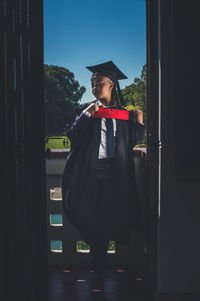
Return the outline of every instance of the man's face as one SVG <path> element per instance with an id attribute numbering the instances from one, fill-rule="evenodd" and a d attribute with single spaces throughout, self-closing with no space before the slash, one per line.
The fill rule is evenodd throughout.
<path id="1" fill-rule="evenodd" d="M 92 92 L 95 97 L 99 99 L 110 99 L 112 90 L 114 85 L 112 81 L 108 78 L 107 77 L 98 75 L 99 76 L 95 76 L 92 80 L 91 83 L 92 88 Z"/>

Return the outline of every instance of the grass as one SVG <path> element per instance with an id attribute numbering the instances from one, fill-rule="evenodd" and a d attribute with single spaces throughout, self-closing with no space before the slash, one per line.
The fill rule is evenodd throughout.
<path id="1" fill-rule="evenodd" d="M 45 144 L 45 148 L 54 149 L 63 149 L 70 148 L 71 145 L 70 142 L 66 136 L 53 136 L 48 138 L 48 142 L 46 143 Z M 67 147 L 66 143 L 64 147 L 63 142 L 64 138 L 66 142 L 66 138 L 67 139 L 69 144 L 68 145 Z"/>
<path id="2" fill-rule="evenodd" d="M 46 148 L 53 149 L 64 149 L 69 148 L 71 147 L 71 143 L 70 142 L 66 136 L 51 136 L 53 137 L 49 137 L 48 143 L 45 143 L 45 148 L 48 149 Z M 64 147 L 63 143 L 63 139 L 65 139 L 66 142 L 66 138 L 67 139 L 69 143 L 67 147 L 66 143 Z M 139 144 L 134 147 L 134 148 L 141 147 L 146 147 L 146 145 L 144 144 Z"/>

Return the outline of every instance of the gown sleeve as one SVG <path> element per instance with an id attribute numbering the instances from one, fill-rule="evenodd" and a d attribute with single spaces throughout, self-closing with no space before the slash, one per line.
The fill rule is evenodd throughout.
<path id="1" fill-rule="evenodd" d="M 74 122 L 70 128 L 67 132 L 67 135 L 71 143 L 72 148 L 78 141 L 79 141 L 81 137 L 83 137 L 85 133 L 88 126 L 88 120 L 91 119 L 82 112 L 79 116 L 77 116 Z"/>
<path id="2" fill-rule="evenodd" d="M 145 124 L 140 124 L 133 115 L 133 113 L 131 110 L 129 113 L 130 129 L 131 145 L 134 146 L 137 144 L 137 143 L 142 137 L 146 128 Z"/>
<path id="3" fill-rule="evenodd" d="M 145 124 L 141 124 L 136 121 L 135 126 L 135 133 L 134 138 L 135 144 L 141 139 L 144 133 L 145 129 Z"/>

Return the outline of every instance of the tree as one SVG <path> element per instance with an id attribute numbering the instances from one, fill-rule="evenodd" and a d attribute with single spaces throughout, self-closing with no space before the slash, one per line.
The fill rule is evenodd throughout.
<path id="1" fill-rule="evenodd" d="M 146 68 L 146 64 L 145 64 L 142 69 L 141 76 L 140 78 L 135 78 L 133 83 L 123 89 L 122 90 L 122 94 L 125 102 L 125 106 L 130 106 L 128 105 L 136 106 L 140 109 L 143 110 L 145 118 L 146 120 L 146 95 L 147 95 L 146 91 L 147 87 Z"/>
<path id="2" fill-rule="evenodd" d="M 129 110 L 138 109 L 142 110 L 144 115 L 144 121 L 146 124 L 147 104 L 147 73 L 146 64 L 145 64 L 142 69 L 140 78 L 135 78 L 133 83 L 123 89 L 122 88 L 122 93 L 125 103 L 125 108 Z M 139 143 L 141 144 L 145 144 L 146 146 L 146 131 L 143 137 Z"/>
<path id="3" fill-rule="evenodd" d="M 78 82 L 74 79 L 74 74 L 67 69 L 63 67 L 48 65 L 44 64 L 44 88 L 45 110 L 45 125 L 46 135 L 62 135 L 66 134 L 66 130 L 70 127 L 73 122 L 75 118 L 75 111 L 77 106 L 83 95 L 86 90 L 84 86 L 80 86 Z"/>

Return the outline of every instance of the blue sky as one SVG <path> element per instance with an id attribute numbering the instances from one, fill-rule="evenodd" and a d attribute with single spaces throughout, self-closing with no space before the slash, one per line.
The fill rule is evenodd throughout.
<path id="1" fill-rule="evenodd" d="M 94 97 L 91 92 L 91 83 L 90 85 L 91 72 L 84 67 L 97 64 L 112 60 L 128 78 L 127 80 L 119 80 L 121 89 L 132 83 L 135 77 L 139 77 L 141 73 L 142 67 L 146 62 L 146 21 L 145 0 L 104 0 L 100 1 L 90 0 L 75 1 L 63 0 L 44 0 L 44 64 L 55 65 L 65 67 L 74 73 L 75 79 L 79 81 L 80 85 L 84 85 L 86 89 L 81 102 L 92 101 Z"/>

